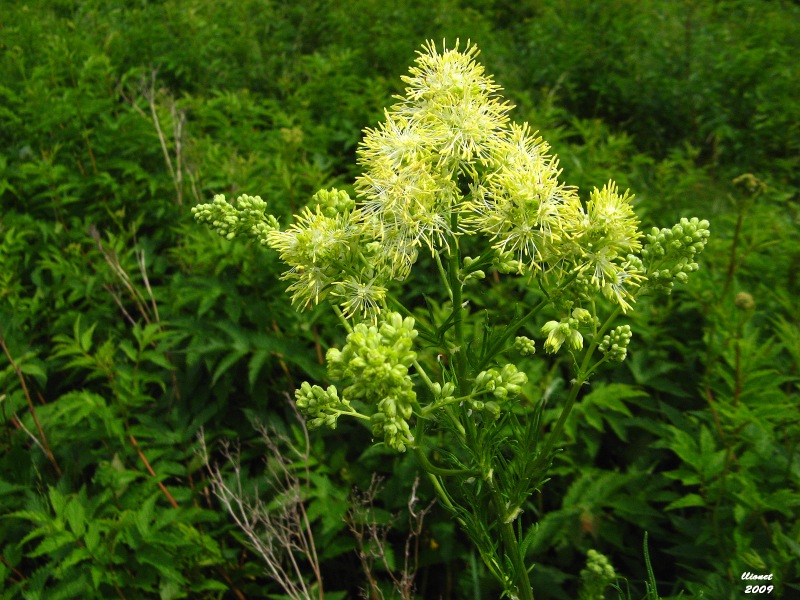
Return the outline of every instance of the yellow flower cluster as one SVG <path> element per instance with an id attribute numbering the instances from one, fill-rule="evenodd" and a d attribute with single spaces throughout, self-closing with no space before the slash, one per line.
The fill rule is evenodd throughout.
<path id="1" fill-rule="evenodd" d="M 634 291 L 652 274 L 671 280 L 676 269 L 643 267 L 638 255 L 643 247 L 629 192 L 620 193 L 614 181 L 594 190 L 584 205 L 575 188 L 561 182 L 557 158 L 549 153 L 550 146 L 526 125 L 510 124 L 508 114 L 512 107 L 499 94 L 501 89 L 476 61 L 478 49 L 469 43 L 460 51 L 458 42 L 450 49 L 427 42 L 404 80 L 407 87 L 376 128 L 367 128 L 357 156 L 364 173 L 355 180 L 358 204 L 341 190 L 320 191 L 287 229 L 280 231 L 274 218 L 265 214 L 266 202 L 244 195 L 231 207 L 221 198 L 195 208 L 196 218 L 208 222 L 227 237 L 246 234 L 276 249 L 290 268 L 284 275 L 294 304 L 301 309 L 329 297 L 338 303 L 346 317 L 376 322 L 392 282 L 406 280 L 421 251 L 429 251 L 438 261 L 452 257 L 462 235 L 487 236 L 494 254 L 486 264 L 506 273 L 572 275 L 585 292 L 600 291 L 624 311 L 630 308 Z M 667 252 L 652 241 L 643 254 L 658 258 Z M 473 279 L 486 274 L 478 269 Z"/>

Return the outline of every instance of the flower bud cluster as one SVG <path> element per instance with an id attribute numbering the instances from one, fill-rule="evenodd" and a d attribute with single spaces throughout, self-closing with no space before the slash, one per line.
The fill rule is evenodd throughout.
<path id="1" fill-rule="evenodd" d="M 432 384 L 432 393 L 437 404 L 448 404 L 455 401 L 455 385 L 451 382 L 446 382 L 443 386 L 437 382 Z"/>
<path id="2" fill-rule="evenodd" d="M 351 413 L 352 409 L 348 400 L 339 398 L 336 387 L 332 385 L 325 390 L 317 385 L 312 386 L 307 382 L 303 382 L 300 388 L 295 393 L 297 407 L 303 415 L 310 419 L 308 423 L 311 428 L 326 425 L 332 429 L 336 428 L 338 417 L 343 413 Z"/>
<path id="3" fill-rule="evenodd" d="M 611 362 L 622 362 L 626 358 L 628 346 L 632 337 L 631 329 L 629 325 L 622 325 L 612 330 L 609 334 L 605 335 L 598 348 Z"/>
<path id="4" fill-rule="evenodd" d="M 614 569 L 607 557 L 591 548 L 587 553 L 587 558 L 586 567 L 580 571 L 581 584 L 578 597 L 579 600 L 601 600 L 605 597 L 604 592 L 605 588 L 616 581 L 616 574 Z"/>
<path id="5" fill-rule="evenodd" d="M 510 251 L 502 251 L 495 249 L 495 255 L 492 261 L 492 265 L 496 268 L 498 272 L 505 274 L 513 273 L 516 274 L 520 274 L 524 272 L 524 263 L 518 260 L 514 259 L 514 253 Z"/>
<path id="6" fill-rule="evenodd" d="M 471 257 L 464 257 L 464 268 L 459 273 L 459 278 L 464 284 L 472 280 L 477 280 L 484 279 L 486 275 L 484 271 L 479 269 L 473 269 L 472 267 L 478 260 Z"/>
<path id="7" fill-rule="evenodd" d="M 413 440 L 407 421 L 411 416 L 416 396 L 408 370 L 416 358 L 416 353 L 411 349 L 418 332 L 414 328 L 414 319 L 410 317 L 404 318 L 398 313 L 388 313 L 377 325 L 357 324 L 347 338 L 347 342 L 342 350 L 332 348 L 327 352 L 328 372 L 331 377 L 338 379 L 349 379 L 353 382 L 342 391 L 348 401 L 359 400 L 378 409 L 371 417 L 373 435 L 382 435 L 387 445 L 399 451 L 404 451 L 407 443 Z"/>
<path id="8" fill-rule="evenodd" d="M 321 189 L 312 198 L 312 203 L 319 207 L 321 213 L 327 217 L 332 218 L 339 214 L 353 211 L 355 207 L 355 201 L 351 199 L 347 192 L 333 188 L 329 190 Z"/>
<path id="9" fill-rule="evenodd" d="M 601 286 L 600 281 L 583 272 L 580 272 L 570 287 L 570 289 L 575 298 L 585 301 L 589 301 L 595 297 L 600 292 Z"/>
<path id="10" fill-rule="evenodd" d="M 525 356 L 529 356 L 535 354 L 535 341 L 525 336 L 516 336 L 514 344 L 514 349 L 518 351 L 521 355 Z"/>
<path id="11" fill-rule="evenodd" d="M 646 236 L 647 242 L 642 251 L 642 256 L 646 267 L 649 287 L 670 294 L 675 282 L 685 283 L 688 279 L 688 274 L 698 269 L 696 258 L 703 250 L 710 235 L 709 221 L 696 218 L 689 219 L 683 218 L 671 228 L 654 229 Z"/>
<path id="12" fill-rule="evenodd" d="M 549 321 L 542 328 L 542 333 L 549 334 L 545 343 L 545 350 L 549 353 L 556 353 L 566 341 L 569 348 L 573 350 L 579 350 L 583 348 L 583 337 L 579 330 L 580 326 L 590 324 L 592 321 L 591 313 L 587 310 L 582 308 L 577 308 L 572 311 L 570 316 L 565 318 L 560 321 Z"/>
<path id="13" fill-rule="evenodd" d="M 268 244 L 268 234 L 278 229 L 279 225 L 274 216 L 266 214 L 267 203 L 258 196 L 240 195 L 233 204 L 227 202 L 224 195 L 216 195 L 211 203 L 198 205 L 192 208 L 192 213 L 198 222 L 206 223 L 220 235 L 230 240 L 239 235 L 245 235 L 255 239 L 263 245 Z"/>
<path id="14" fill-rule="evenodd" d="M 512 364 L 507 363 L 500 370 L 493 368 L 480 372 L 476 378 L 474 384 L 473 395 L 485 392 L 491 393 L 496 399 L 502 401 L 517 395 L 521 392 L 521 386 L 527 382 L 527 375 Z M 487 412 L 496 419 L 500 414 L 500 404 L 495 401 L 483 401 L 470 398 L 468 401 L 470 406 L 474 410 Z"/>

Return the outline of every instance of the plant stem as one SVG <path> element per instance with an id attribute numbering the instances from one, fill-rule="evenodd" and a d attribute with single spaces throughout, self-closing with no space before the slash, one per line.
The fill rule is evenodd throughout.
<path id="1" fill-rule="evenodd" d="M 435 261 L 443 284 L 448 293 L 448 296 L 452 302 L 453 299 L 452 286 L 445 271 L 442 263 L 440 254 L 438 252 L 434 254 Z"/>
<path id="2" fill-rule="evenodd" d="M 603 336 L 620 313 L 621 308 L 617 307 L 609 316 L 595 336 L 584 357 L 567 400 L 556 424 L 548 437 L 543 449 L 536 459 L 537 466 L 541 466 L 548 458 L 553 448 L 559 440 L 568 417 L 576 401 L 580 389 L 592 371 L 588 369 L 591 359 Z"/>
<path id="3" fill-rule="evenodd" d="M 533 592 L 520 550 L 519 544 L 503 500 L 494 483 L 493 476 L 493 470 L 491 466 L 486 471 L 486 465 L 481 464 L 480 467 L 482 480 L 490 492 L 491 503 L 496 515 L 495 521 L 498 525 L 503 542 L 504 554 L 511 562 L 513 566 L 513 577 L 520 600 L 533 600 Z M 474 455 L 480 456 L 478 434 L 474 421 L 467 420 L 468 444 L 471 448 Z"/>
<path id="4" fill-rule="evenodd" d="M 426 472 L 439 476 L 468 475 L 475 475 L 478 473 L 463 469 L 447 469 L 435 466 L 429 460 L 420 446 L 414 446 L 413 449 L 416 459 L 420 465 Z"/>
<path id="5" fill-rule="evenodd" d="M 534 596 L 527 569 L 524 564 L 519 545 L 512 523 L 513 521 L 507 522 L 506 513 L 502 499 L 492 484 L 491 487 L 492 502 L 499 517 L 499 526 L 506 556 L 511 560 L 514 570 L 515 582 L 520 600 L 534 600 Z"/>
<path id="6" fill-rule="evenodd" d="M 539 313 L 540 311 L 552 301 L 550 297 L 546 297 L 529 311 L 521 317 L 507 325 L 505 331 L 500 338 L 496 340 L 485 354 L 484 358 L 477 370 L 481 371 L 489 364 L 500 351 L 511 337 L 526 323 Z M 558 291 L 569 285 L 577 276 L 579 272 L 574 272 L 560 283 Z"/>
<path id="7" fill-rule="evenodd" d="M 466 394 L 466 357 L 464 341 L 462 297 L 462 285 L 458 278 L 458 273 L 460 266 L 460 254 L 457 243 L 457 238 L 452 235 L 449 257 L 449 274 L 452 303 L 452 308 L 455 338 L 455 343 L 452 353 L 455 363 L 458 393 L 462 396 Z M 451 226 L 453 231 L 457 231 L 458 225 L 458 213 L 454 210 L 451 215 Z"/>

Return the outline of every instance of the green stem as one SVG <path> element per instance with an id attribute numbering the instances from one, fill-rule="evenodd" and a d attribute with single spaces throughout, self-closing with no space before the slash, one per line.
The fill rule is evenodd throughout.
<path id="1" fill-rule="evenodd" d="M 548 296 L 524 315 L 507 325 L 505 331 L 500 338 L 494 342 L 486 353 L 484 358 L 477 370 L 482 371 L 500 352 L 507 342 L 521 327 L 535 316 L 546 306 L 553 300 Z M 571 283 L 577 277 L 578 273 L 577 271 L 570 275 L 560 283 L 557 292 L 563 289 Z"/>
<path id="2" fill-rule="evenodd" d="M 556 424 L 548 437 L 544 447 L 537 459 L 537 466 L 541 466 L 548 458 L 553 448 L 559 440 L 568 417 L 575 403 L 581 387 L 587 380 L 593 369 L 588 368 L 592 357 L 602 339 L 602 337 L 622 310 L 618 306 L 609 316 L 595 336 L 585 355 L 577 374 L 576 378 L 561 414 Z"/>
<path id="3" fill-rule="evenodd" d="M 450 419 L 453 425 L 459 433 L 459 439 L 463 444 L 465 441 L 466 432 L 464 427 L 460 421 L 454 413 L 451 406 L 445 405 L 443 409 Z"/>
<path id="4" fill-rule="evenodd" d="M 437 251 L 434 255 L 438 270 L 444 286 L 448 293 L 448 296 L 452 303 L 453 297 L 452 286 L 445 271 L 442 263 L 440 254 Z"/>
<path id="5" fill-rule="evenodd" d="M 452 357 L 455 361 L 456 376 L 459 395 L 466 395 L 466 374 L 467 368 L 464 341 L 462 297 L 462 285 L 458 278 L 458 273 L 460 266 L 460 254 L 457 243 L 457 238 L 453 235 L 449 251 L 449 274 L 452 303 L 452 308 L 455 338 L 455 343 L 452 353 Z M 458 230 L 458 214 L 454 210 L 451 215 L 451 225 L 453 232 Z"/>
<path id="6" fill-rule="evenodd" d="M 520 600 L 534 600 L 534 596 L 527 569 L 526 570 L 520 550 L 518 541 L 511 522 L 505 522 L 505 517 L 499 524 L 501 535 L 506 552 L 507 557 L 510 558 L 515 572 L 515 581 Z M 493 503 L 498 514 L 504 514 L 505 510 L 501 499 L 492 487 Z"/>
<path id="7" fill-rule="evenodd" d="M 448 469 L 436 466 L 431 463 L 420 446 L 414 446 L 413 449 L 416 459 L 425 472 L 440 476 L 445 476 L 463 475 L 474 476 L 478 473 L 465 469 Z"/>
<path id="8" fill-rule="evenodd" d="M 330 303 L 335 313 L 338 317 L 348 332 L 349 333 L 353 333 L 353 328 L 344 316 L 340 308 L 336 304 Z"/>
<path id="9" fill-rule="evenodd" d="M 430 391 L 433 392 L 433 384 L 425 371 L 421 366 L 415 358 L 412 363 L 416 370 L 416 371 L 421 377 Z"/>
<path id="10" fill-rule="evenodd" d="M 363 414 L 352 409 L 349 411 L 340 411 L 340 414 L 360 419 L 366 421 L 371 422 L 371 417 Z"/>
<path id="11" fill-rule="evenodd" d="M 481 465 L 481 477 L 490 492 L 491 503 L 496 515 L 495 521 L 498 525 L 503 542 L 504 554 L 512 562 L 514 580 L 520 600 L 534 600 L 532 587 L 515 532 L 512 524 L 513 520 L 508 519 L 508 513 L 501 495 L 496 489 L 493 479 L 493 468 L 486 472 L 486 465 Z M 477 451 L 479 443 L 477 428 L 472 420 L 467 420 L 467 427 L 469 442 L 474 455 L 481 456 Z"/>

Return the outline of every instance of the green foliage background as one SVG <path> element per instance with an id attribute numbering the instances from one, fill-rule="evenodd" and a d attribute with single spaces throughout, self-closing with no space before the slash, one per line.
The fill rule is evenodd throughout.
<path id="1" fill-rule="evenodd" d="M 218 239 L 192 221 L 189 208 L 215 194 L 260 193 L 284 221 L 321 187 L 350 188 L 362 128 L 377 124 L 424 39 L 470 39 L 482 49 L 481 61 L 517 106 L 514 118 L 531 122 L 561 158 L 564 179 L 587 191 L 611 178 L 633 191 L 645 226 L 694 215 L 711 220 L 712 238 L 697 277 L 669 299 L 640 304 L 630 320 L 635 334 L 628 359 L 610 385 L 597 376 L 568 423 L 569 441 L 548 483 L 526 510 L 527 523 L 539 522 L 527 553 L 538 598 L 573 598 L 588 548 L 610 556 L 628 596 L 642 597 L 647 577 L 641 546 L 645 530 L 660 594 L 667 597 L 739 598 L 743 572 L 773 573 L 776 598 L 800 591 L 800 431 L 798 415 L 800 258 L 798 194 L 800 166 L 800 6 L 787 1 L 589 0 L 395 2 L 311 0 L 3 1 L 0 6 L 0 327 L 4 348 L 0 360 L 0 579 L 3 598 L 264 598 L 281 596 L 235 526 L 213 499 L 196 441 L 201 427 L 211 448 L 220 439 L 241 439 L 244 471 L 257 482 L 264 469 L 251 419 L 296 429 L 287 396 L 302 379 L 323 380 L 321 352 L 345 337 L 323 309 L 297 315 L 288 304 L 274 252 Z M 375 469 L 388 478 L 377 501 L 387 513 L 402 510 L 415 475 L 412 461 L 370 449 L 368 432 L 344 424 L 338 431 L 313 436 L 313 478 L 306 495 L 329 597 L 357 597 L 364 578 L 343 519 L 351 488 L 367 489 Z M 416 592 L 423 598 L 484 598 L 498 595 L 444 512 L 434 509 L 425 522 Z M 536 357 L 527 365 L 530 398 L 559 397 L 569 365 Z M 526 292 L 499 285 L 487 290 L 485 305 L 503 308 Z M 387 539 L 399 545 L 405 532 L 400 518 Z"/>

